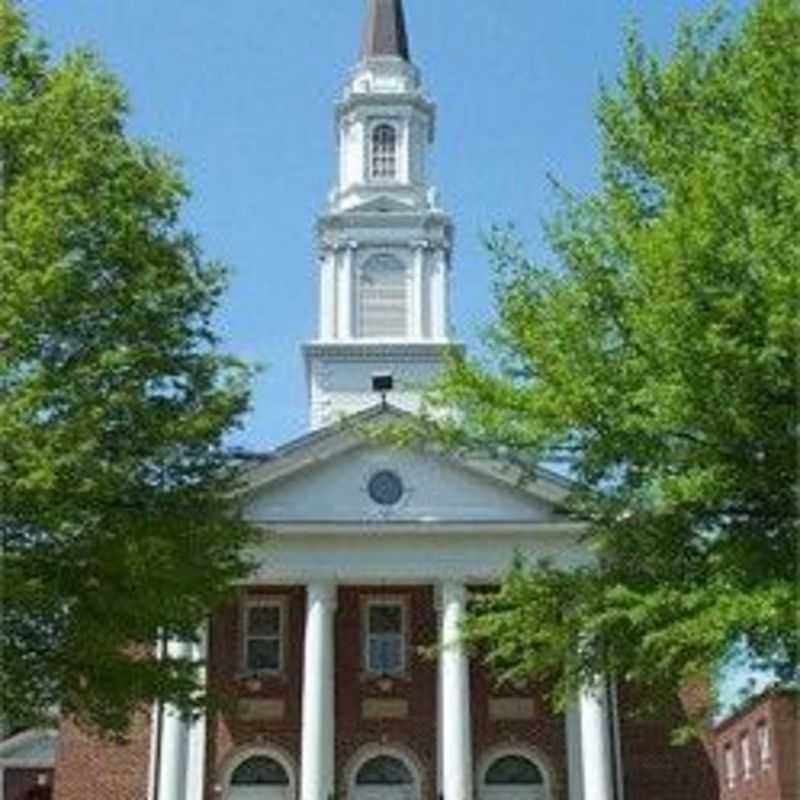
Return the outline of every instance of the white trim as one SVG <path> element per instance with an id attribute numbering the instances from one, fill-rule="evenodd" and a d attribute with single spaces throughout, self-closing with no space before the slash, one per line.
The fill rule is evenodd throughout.
<path id="1" fill-rule="evenodd" d="M 408 673 L 410 666 L 408 657 L 409 653 L 408 639 L 410 631 L 409 620 L 409 597 L 401 595 L 384 595 L 376 594 L 362 597 L 362 624 L 361 628 L 362 642 L 362 670 L 365 675 L 376 678 L 381 676 L 400 677 Z M 400 607 L 401 617 L 400 641 L 401 645 L 401 661 L 399 669 L 387 673 L 371 669 L 370 661 L 370 609 L 377 606 L 392 607 Z"/>
<path id="2" fill-rule="evenodd" d="M 365 530 L 374 533 L 412 535 L 428 537 L 436 533 L 447 536 L 467 536 L 473 538 L 484 538 L 488 535 L 494 536 L 508 536 L 531 535 L 559 538 L 568 536 L 579 537 L 587 532 L 587 523 L 557 522 L 477 521 L 419 520 L 415 521 L 363 518 L 350 521 L 335 522 L 313 521 L 276 521 L 252 519 L 250 523 L 271 536 L 306 534 L 325 536 L 351 536 Z"/>
<path id="3" fill-rule="evenodd" d="M 426 788 L 425 774 L 424 769 L 416 754 L 408 747 L 397 744 L 387 745 L 375 743 L 369 743 L 358 749 L 350 759 L 345 767 L 343 775 L 347 794 L 345 800 L 354 800 L 356 793 L 356 786 L 355 782 L 359 771 L 365 764 L 374 758 L 381 756 L 388 756 L 402 762 L 410 771 L 414 779 L 415 795 L 418 800 L 424 796 Z"/>
<path id="4" fill-rule="evenodd" d="M 521 757 L 533 763 L 539 770 L 543 777 L 546 800 L 555 800 L 554 792 L 555 784 L 553 767 L 550 760 L 542 750 L 527 744 L 510 742 L 501 745 L 497 745 L 485 751 L 480 760 L 476 772 L 476 782 L 478 789 L 478 798 L 482 797 L 487 772 L 495 762 L 504 757 L 513 756 Z"/>
<path id="5" fill-rule="evenodd" d="M 219 778 L 217 785 L 220 790 L 222 800 L 228 800 L 231 793 L 230 782 L 236 769 L 252 757 L 264 756 L 273 760 L 280 764 L 285 770 L 289 780 L 289 796 L 295 799 L 297 790 L 296 769 L 294 760 L 289 752 L 280 746 L 269 744 L 246 745 L 233 749 L 226 755 L 217 771 Z"/>
<path id="6" fill-rule="evenodd" d="M 615 800 L 625 800 L 625 785 L 624 764 L 622 752 L 622 721 L 620 711 L 618 685 L 616 680 L 609 680 L 609 696 L 611 723 L 613 730 L 613 751 L 612 756 L 615 760 L 616 794 Z"/>
<path id="7" fill-rule="evenodd" d="M 244 594 L 241 606 L 241 651 L 239 675 L 254 676 L 276 677 L 285 674 L 286 668 L 286 636 L 287 598 L 282 595 L 272 595 Z M 266 640 L 278 640 L 278 668 L 271 668 L 253 669 L 249 667 L 248 650 L 248 644 L 251 639 Z M 252 608 L 265 608 L 278 608 L 278 617 L 279 631 L 277 636 L 250 635 L 248 630 L 249 612 Z"/>

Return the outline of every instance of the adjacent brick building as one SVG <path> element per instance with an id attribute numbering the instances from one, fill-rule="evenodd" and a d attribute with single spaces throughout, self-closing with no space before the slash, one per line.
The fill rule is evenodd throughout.
<path id="1" fill-rule="evenodd" d="M 739 710 L 716 727 L 714 733 L 715 756 L 719 779 L 721 800 L 797 800 L 800 796 L 800 729 L 798 725 L 798 704 L 800 693 L 797 689 L 774 688 L 747 703 Z"/>
<path id="2" fill-rule="evenodd" d="M 0 742 L 0 800 L 51 800 L 54 780 L 54 768 L 58 738 L 57 730 L 36 728 L 12 732 Z"/>

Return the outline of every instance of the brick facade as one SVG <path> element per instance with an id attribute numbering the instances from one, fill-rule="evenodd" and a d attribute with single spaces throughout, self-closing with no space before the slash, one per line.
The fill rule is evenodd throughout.
<path id="1" fill-rule="evenodd" d="M 437 664 L 422 651 L 436 643 L 438 626 L 433 587 L 340 587 L 336 617 L 336 757 L 337 797 L 346 800 L 355 761 L 371 746 L 391 747 L 407 756 L 422 776 L 422 800 L 437 800 Z M 295 792 L 299 786 L 305 591 L 303 587 L 253 589 L 220 611 L 211 622 L 209 648 L 209 681 L 220 707 L 208 720 L 207 743 L 206 800 L 218 800 L 231 760 L 249 748 L 266 748 L 279 752 L 292 770 Z M 548 711 L 542 686 L 499 688 L 485 669 L 474 661 L 471 667 L 473 751 L 477 793 L 481 770 L 493 752 L 512 747 L 533 754 L 548 774 L 552 800 L 568 800 L 567 744 L 565 718 Z M 701 745 L 673 748 L 668 735 L 681 714 L 678 704 L 673 717 L 655 722 L 636 720 L 625 711 L 632 701 L 630 692 L 620 692 L 620 724 L 625 800 L 717 800 L 715 770 Z M 65 723 L 58 757 L 54 800 L 82 800 L 105 797 L 117 800 L 146 800 L 150 736 L 146 719 L 137 722 L 128 745 L 121 748 L 95 741 Z M 375 597 L 391 597 L 403 601 L 408 612 L 407 672 L 393 679 L 369 677 L 363 669 L 363 620 L 366 600 Z M 284 666 L 281 676 L 254 680 L 243 673 L 243 601 L 253 595 L 281 599 L 285 611 Z M 380 718 L 380 714 L 365 714 L 370 703 L 377 707 L 403 708 L 399 718 Z M 509 709 L 524 709 L 515 720 Z"/>
<path id="2" fill-rule="evenodd" d="M 146 800 L 149 764 L 150 738 L 149 718 L 142 716 L 135 721 L 131 729 L 128 744 L 121 746 L 93 738 L 66 720 L 62 725 L 55 770 L 54 800 L 142 800 Z"/>
<path id="3" fill-rule="evenodd" d="M 437 779 L 437 667 L 419 651 L 436 643 L 438 626 L 433 587 L 381 587 L 340 587 L 336 623 L 336 768 L 338 797 L 346 798 L 353 760 L 370 745 L 389 746 L 401 752 L 417 765 L 423 777 L 423 800 L 435 800 Z M 209 724 L 209 764 L 216 765 L 208 774 L 207 800 L 220 797 L 214 790 L 221 781 L 230 755 L 247 746 L 277 747 L 297 770 L 300 763 L 301 686 L 305 594 L 303 587 L 259 591 L 264 594 L 286 597 L 289 625 L 285 638 L 286 654 L 284 676 L 251 686 L 240 678 L 242 659 L 241 609 L 235 604 L 219 613 L 211 628 L 211 681 L 225 696 L 225 708 Z M 532 753 L 551 776 L 552 800 L 567 800 L 568 773 L 565 719 L 549 711 L 544 698 L 544 687 L 498 688 L 483 666 L 471 664 L 473 749 L 476 774 L 489 753 L 510 746 Z M 670 732 L 682 719 L 682 707 L 677 703 L 672 717 L 656 721 L 638 720 L 626 712 L 633 700 L 629 692 L 620 693 L 620 726 L 626 800 L 717 800 L 715 770 L 702 743 L 676 747 L 670 743 Z M 363 609 L 367 598 L 388 596 L 406 601 L 409 612 L 409 663 L 406 675 L 387 681 L 370 680 L 363 670 Z M 244 722 L 238 714 L 240 700 L 276 700 L 284 704 L 282 718 Z M 405 718 L 365 719 L 365 701 L 401 701 L 407 710 Z M 519 719 L 499 719 L 491 712 L 492 704 L 505 699 L 530 701 L 532 711 Z"/>
<path id="4" fill-rule="evenodd" d="M 715 761 L 719 776 L 721 800 L 797 800 L 800 790 L 798 747 L 798 702 L 800 692 L 787 690 L 776 690 L 768 692 L 719 725 L 714 732 Z M 762 750 L 760 737 L 767 736 L 767 751 Z M 749 757 L 749 770 L 746 762 Z"/>

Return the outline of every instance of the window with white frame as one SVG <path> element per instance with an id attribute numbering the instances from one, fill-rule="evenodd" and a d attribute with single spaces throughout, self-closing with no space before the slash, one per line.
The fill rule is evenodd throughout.
<path id="1" fill-rule="evenodd" d="M 365 264 L 360 274 L 358 313 L 358 333 L 361 338 L 401 338 L 407 336 L 408 322 L 408 284 L 406 266 L 395 257 L 387 254 L 374 257 Z"/>
<path id="2" fill-rule="evenodd" d="M 724 773 L 727 787 L 730 789 L 734 788 L 736 781 L 736 768 L 735 753 L 732 744 L 726 744 L 724 750 Z"/>
<path id="3" fill-rule="evenodd" d="M 758 722 L 756 730 L 760 766 L 762 770 L 766 770 L 769 766 L 771 762 L 771 745 L 768 725 L 766 721 Z"/>
<path id="4" fill-rule="evenodd" d="M 740 737 L 740 747 L 742 767 L 743 777 L 746 781 L 752 778 L 752 767 L 751 746 L 750 735 L 746 733 Z"/>
<path id="5" fill-rule="evenodd" d="M 365 622 L 364 653 L 366 672 L 378 675 L 398 675 L 406 670 L 406 608 L 401 600 L 393 599 L 375 598 L 368 601 L 365 608 Z"/>
<path id="6" fill-rule="evenodd" d="M 397 133 L 395 128 L 391 125 L 383 123 L 374 127 L 371 136 L 371 151 L 370 174 L 371 178 L 381 180 L 390 180 L 395 178 L 397 173 Z"/>
<path id="7" fill-rule="evenodd" d="M 244 605 L 244 668 L 249 673 L 277 673 L 283 670 L 284 655 L 283 651 L 284 605 L 280 599 L 249 598 Z"/>

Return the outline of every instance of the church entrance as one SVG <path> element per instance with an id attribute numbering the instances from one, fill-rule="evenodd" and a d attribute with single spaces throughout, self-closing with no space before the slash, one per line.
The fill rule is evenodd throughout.
<path id="1" fill-rule="evenodd" d="M 499 757 L 490 763 L 482 777 L 480 789 L 480 800 L 550 800 L 550 793 L 544 773 L 536 763 L 524 755 L 512 754 Z"/>
<path id="2" fill-rule="evenodd" d="M 291 800 L 290 779 L 284 766 L 274 759 L 264 755 L 258 755 L 249 758 L 238 766 L 233 772 L 230 782 L 230 786 L 226 796 L 226 800 Z"/>
<path id="3" fill-rule="evenodd" d="M 420 797 L 419 782 L 418 778 L 406 763 L 398 758 L 390 755 L 379 755 L 368 760 L 357 771 L 355 777 L 353 795 L 354 800 L 416 800 Z"/>

